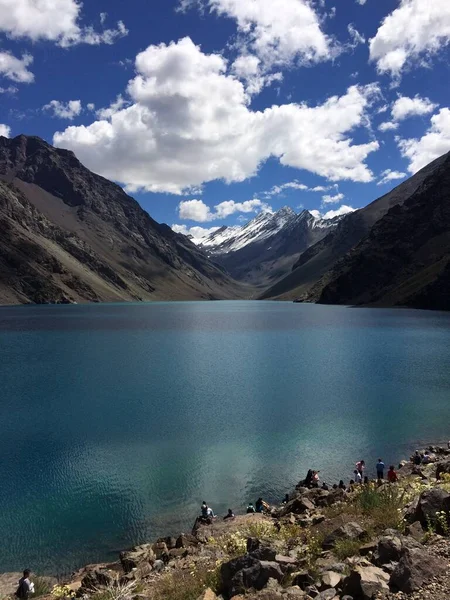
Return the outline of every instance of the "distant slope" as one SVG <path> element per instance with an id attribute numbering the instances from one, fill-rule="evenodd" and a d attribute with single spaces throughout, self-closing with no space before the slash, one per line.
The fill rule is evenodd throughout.
<path id="1" fill-rule="evenodd" d="M 168 226 L 158 224 L 130 197 L 117 185 L 91 172 L 80 163 L 72 152 L 54 148 L 39 138 L 20 136 L 13 139 L 0 138 L 0 217 L 5 234 L 0 244 L 0 303 L 83 301 L 214 299 L 243 297 L 252 292 L 231 279 L 222 268 L 214 264 L 187 237 L 174 233 Z"/>
<path id="2" fill-rule="evenodd" d="M 210 234 L 199 242 L 199 247 L 224 268 L 236 279 L 253 285 L 266 286 L 289 272 L 301 252 L 325 236 L 337 226 L 339 218 L 330 220 L 316 219 L 312 214 L 305 210 L 298 214 L 287 206 L 274 213 L 261 213 L 244 226 L 224 227 Z"/>
<path id="3" fill-rule="evenodd" d="M 331 232 L 323 239 L 303 252 L 294 266 L 292 272 L 270 287 L 262 294 L 260 298 L 294 299 L 299 298 L 306 301 L 318 301 L 321 296 L 322 290 L 327 284 L 332 270 L 338 262 L 368 234 L 372 227 L 394 207 L 400 207 L 417 191 L 427 178 L 433 175 L 446 160 L 446 156 L 437 159 L 406 181 L 387 194 L 376 200 L 364 208 L 342 218 L 335 230 Z"/>
<path id="4" fill-rule="evenodd" d="M 402 204 L 394 207 L 374 225 L 365 238 L 340 261 L 318 284 L 313 293 L 321 303 L 391 306 L 409 306 L 419 308 L 450 310 L 450 153 L 441 159 L 419 188 Z"/>

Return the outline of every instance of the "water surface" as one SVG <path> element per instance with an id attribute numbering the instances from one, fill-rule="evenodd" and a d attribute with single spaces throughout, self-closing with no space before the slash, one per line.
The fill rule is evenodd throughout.
<path id="1" fill-rule="evenodd" d="M 311 468 L 319 468 L 324 480 L 350 479 L 354 462 L 363 457 L 371 468 L 381 455 L 386 463 L 397 461 L 419 443 L 449 439 L 450 397 L 450 315 L 423 311 L 364 309 L 264 302 L 194 302 L 115 305 L 18 307 L 0 309 L 0 373 L 3 391 L 0 406 L 0 532 L 0 571 L 19 570 L 26 566 L 42 572 L 64 573 L 92 561 L 116 559 L 118 551 L 133 544 L 190 528 L 203 498 L 219 513 L 230 507 L 238 512 L 260 495 L 276 502 Z"/>

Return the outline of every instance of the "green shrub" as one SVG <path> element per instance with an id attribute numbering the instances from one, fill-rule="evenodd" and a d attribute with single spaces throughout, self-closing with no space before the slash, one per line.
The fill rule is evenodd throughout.
<path id="1" fill-rule="evenodd" d="M 341 562 L 347 558 L 357 555 L 362 544 L 362 542 L 358 540 L 346 539 L 336 541 L 333 552 Z"/>
<path id="2" fill-rule="evenodd" d="M 44 577 L 37 576 L 32 578 L 33 584 L 34 582 L 34 587 L 35 591 L 33 595 L 33 598 L 50 594 L 52 590 L 52 587 L 48 579 Z"/>
<path id="3" fill-rule="evenodd" d="M 197 600 L 198 598 L 206 588 L 211 588 L 215 593 L 219 593 L 221 589 L 220 564 L 218 564 L 213 568 L 193 566 L 192 570 L 176 571 L 163 575 L 152 589 L 151 600 Z"/>

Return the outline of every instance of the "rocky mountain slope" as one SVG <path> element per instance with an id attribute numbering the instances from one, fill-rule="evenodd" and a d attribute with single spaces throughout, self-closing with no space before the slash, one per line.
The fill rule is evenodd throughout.
<path id="1" fill-rule="evenodd" d="M 288 273 L 298 258 L 299 254 L 324 237 L 337 226 L 340 218 L 325 220 L 315 218 L 312 214 L 305 210 L 298 214 L 287 206 L 274 213 L 264 212 L 259 214 L 252 220 L 243 226 L 223 227 L 198 241 L 199 247 L 218 263 L 224 267 L 235 279 L 255 285 L 266 286 Z"/>
<path id="2" fill-rule="evenodd" d="M 243 297 L 248 291 L 228 276 L 221 267 L 213 263 L 187 238 L 156 222 L 129 196 L 117 185 L 91 172 L 80 163 L 72 152 L 56 149 L 37 137 L 19 136 L 13 139 L 0 138 L 0 219 L 2 230 L 0 242 L 0 303 L 146 300 L 215 299 Z"/>
<path id="3" fill-rule="evenodd" d="M 450 202 L 450 153 L 437 159 L 389 193 L 360 210 L 344 217 L 335 229 L 324 238 L 301 254 L 291 273 L 263 293 L 262 298 L 299 299 L 309 301 L 342 304 L 377 304 L 386 306 L 399 305 L 427 308 L 450 308 L 448 283 L 450 222 L 449 218 Z"/>

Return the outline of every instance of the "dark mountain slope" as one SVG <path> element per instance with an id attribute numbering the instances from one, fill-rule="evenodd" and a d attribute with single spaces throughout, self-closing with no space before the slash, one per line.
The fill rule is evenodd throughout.
<path id="1" fill-rule="evenodd" d="M 292 272 L 265 291 L 261 298 L 293 299 L 298 298 L 310 301 L 317 301 L 320 296 L 320 284 L 316 285 L 322 277 L 333 269 L 337 262 L 341 259 L 364 238 L 370 230 L 391 208 L 402 205 L 414 194 L 427 178 L 435 172 L 445 161 L 445 156 L 437 159 L 425 167 L 412 177 L 395 188 L 387 194 L 376 200 L 364 208 L 346 216 L 341 220 L 336 229 L 330 232 L 325 238 L 302 253 L 293 268 Z M 322 286 L 326 280 L 325 276 Z"/>
<path id="2" fill-rule="evenodd" d="M 0 177 L 5 182 L 0 189 L 0 216 L 9 233 L 2 241 L 1 302 L 56 301 L 64 298 L 76 301 L 112 301 L 127 300 L 225 298 L 242 297 L 249 291 L 235 282 L 217 265 L 213 264 L 190 240 L 153 220 L 142 208 L 117 185 L 91 172 L 80 163 L 72 152 L 56 149 L 39 138 L 20 136 L 13 139 L 0 138 Z M 44 278 L 48 285 L 45 292 L 26 291 L 18 282 L 26 276 L 29 268 L 31 277 Z M 19 279 L 17 269 L 8 260 L 14 255 L 22 265 Z M 51 257 L 58 262 L 57 270 L 63 269 L 64 273 L 53 272 L 48 266 Z M 43 258 L 37 267 L 36 256 Z"/>
<path id="3" fill-rule="evenodd" d="M 366 237 L 338 263 L 318 284 L 312 295 L 317 294 L 319 302 L 338 304 L 374 304 L 384 306 L 406 306 L 450 310 L 450 152 L 438 164 L 417 190 L 402 204 L 394 207 L 374 225 Z"/>

